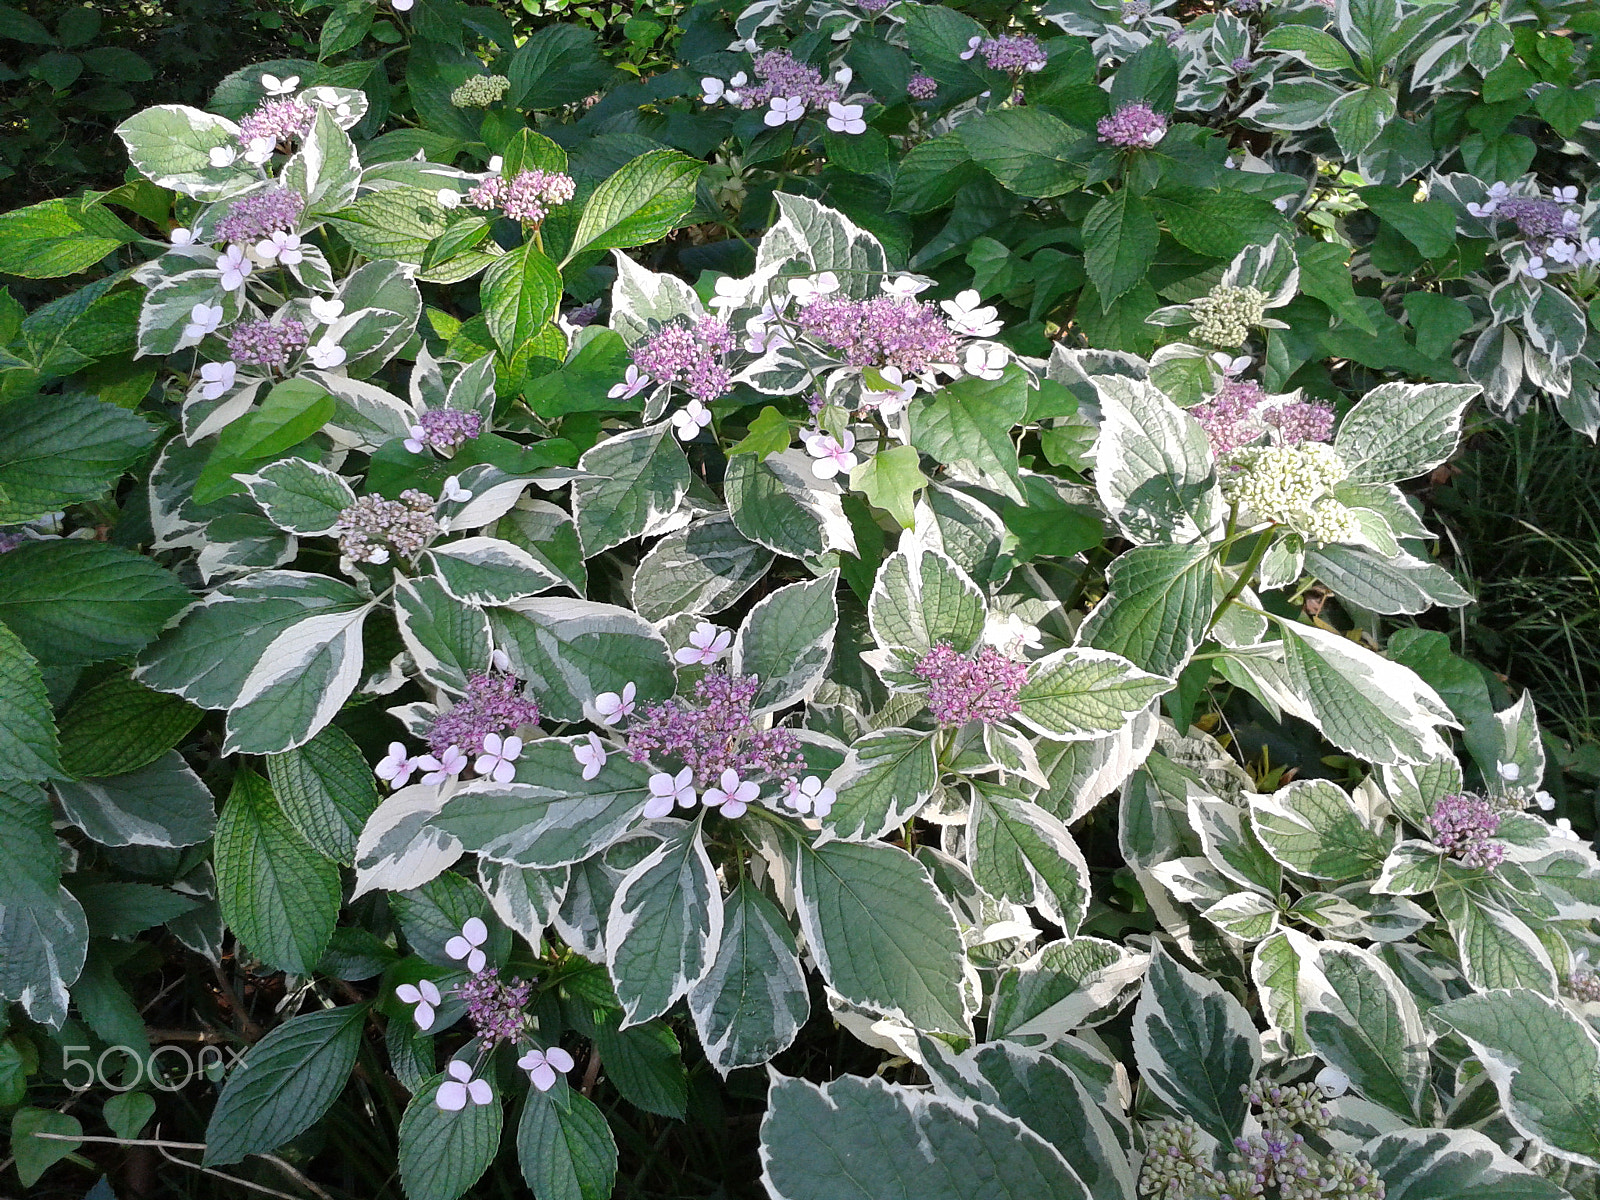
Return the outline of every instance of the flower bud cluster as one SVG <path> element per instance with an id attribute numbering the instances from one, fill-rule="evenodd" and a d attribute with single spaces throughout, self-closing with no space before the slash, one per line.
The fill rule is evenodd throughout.
<path id="1" fill-rule="evenodd" d="M 532 995 L 532 983 L 519 979 L 510 984 L 499 979 L 497 967 L 487 967 L 456 986 L 455 993 L 465 1003 L 467 1016 L 479 1038 L 487 1044 L 514 1040 L 523 1030 L 526 1020 L 525 1009 Z"/>
<path id="2" fill-rule="evenodd" d="M 928 682 L 927 706 L 940 726 L 958 727 L 975 720 L 992 725 L 1014 715 L 1019 709 L 1018 695 L 1027 678 L 1027 664 L 1008 656 L 993 646 L 985 646 L 974 656 L 960 654 L 947 642 L 940 642 L 920 658 L 912 668 L 913 674 Z"/>
<path id="3" fill-rule="evenodd" d="M 215 240 L 229 243 L 248 244 L 264 239 L 277 232 L 295 230 L 304 212 L 305 199 L 291 189 L 277 187 L 236 200 L 215 226 Z"/>
<path id="4" fill-rule="evenodd" d="M 522 223 L 535 224 L 544 220 L 551 208 L 570 201 L 575 193 L 575 181 L 566 174 L 536 168 L 522 170 L 509 182 L 500 176 L 490 175 L 466 194 L 467 203 L 477 208 L 487 210 L 500 209 L 506 217 Z"/>
<path id="5" fill-rule="evenodd" d="M 912 99 L 924 101 L 934 98 L 938 89 L 938 82 L 930 76 L 920 72 L 911 75 L 907 83 L 907 93 Z"/>
<path id="6" fill-rule="evenodd" d="M 406 489 L 398 502 L 372 495 L 363 496 L 339 515 L 334 527 L 341 553 L 353 561 L 380 564 L 388 561 L 391 548 L 405 558 L 413 557 L 440 533 L 439 525 L 433 515 L 434 501 L 417 489 Z"/>
<path id="7" fill-rule="evenodd" d="M 476 75 L 466 80 L 451 93 L 450 102 L 456 108 L 484 108 L 501 100 L 506 94 L 510 85 L 508 77 L 501 75 Z"/>
<path id="8" fill-rule="evenodd" d="M 514 675 L 498 672 L 486 672 L 469 675 L 465 696 L 436 718 L 427 735 L 429 747 L 435 756 L 442 756 L 451 746 L 464 747 L 474 751 L 482 747 L 487 736 L 512 734 L 522 726 L 536 724 L 541 716 L 536 701 L 517 695 L 518 680 Z"/>
<path id="9" fill-rule="evenodd" d="M 1138 1190 L 1141 1195 L 1158 1197 L 1162 1200 L 1187 1200 L 1191 1197 L 1215 1195 L 1214 1187 L 1221 1183 L 1221 1176 L 1211 1168 L 1201 1144 L 1199 1131 L 1194 1121 L 1186 1118 L 1182 1121 L 1163 1121 L 1147 1134 L 1145 1155 L 1138 1180 Z"/>
<path id="10" fill-rule="evenodd" d="M 906 376 L 922 374 L 936 366 L 952 366 L 960 360 L 959 344 L 937 305 L 907 297 L 880 296 L 862 301 L 832 294 L 817 299 L 800 310 L 797 321 L 804 332 L 818 342 L 841 353 L 848 364 L 855 367 L 894 368 Z"/>
<path id="11" fill-rule="evenodd" d="M 1600 1003 L 1600 973 L 1585 966 L 1580 965 L 1575 967 L 1562 984 L 1562 990 L 1581 1002 Z"/>
<path id="12" fill-rule="evenodd" d="M 1501 815 L 1483 798 L 1472 794 L 1446 795 L 1438 801 L 1427 820 L 1432 841 L 1447 853 L 1456 857 L 1466 866 L 1492 870 L 1505 858 L 1506 846 L 1493 838 L 1501 821 Z"/>
<path id="13" fill-rule="evenodd" d="M 1099 120 L 1097 124 L 1098 139 L 1101 143 L 1128 148 L 1144 148 L 1153 146 L 1162 140 L 1168 126 L 1168 118 L 1144 102 L 1131 102 L 1121 106 L 1112 114 Z"/>
<path id="14" fill-rule="evenodd" d="M 309 103 L 297 98 L 278 98 L 267 100 L 240 121 L 238 137 L 241 144 L 248 147 L 259 138 L 272 145 L 278 145 L 296 138 L 304 138 L 310 131 L 315 121 L 315 111 Z"/>
<path id="15" fill-rule="evenodd" d="M 1297 445 L 1275 445 L 1240 449 L 1228 459 L 1234 469 L 1220 479 L 1224 496 L 1259 520 L 1282 524 L 1318 542 L 1352 541 L 1359 536 L 1360 526 L 1352 511 L 1329 494 L 1329 490 L 1348 475 L 1348 467 L 1329 445 L 1314 442 Z"/>
<path id="16" fill-rule="evenodd" d="M 1046 64 L 1049 58 L 1038 40 L 1029 36 L 1003 35 L 982 40 L 977 49 L 990 69 L 1014 73 L 1040 71 Z"/>
<path id="17" fill-rule="evenodd" d="M 692 700 L 680 696 L 648 707 L 642 717 L 631 723 L 627 734 L 628 756 L 633 762 L 646 762 L 655 754 L 676 760 L 691 771 L 695 787 L 703 789 L 719 781 L 724 771 L 732 770 L 742 779 L 765 777 L 790 781 L 805 768 L 797 735 L 783 727 L 759 728 L 751 709 L 760 685 L 758 677 L 713 671 L 695 683 Z"/>
<path id="18" fill-rule="evenodd" d="M 309 334 L 304 324 L 291 316 L 273 319 L 264 318 L 237 324 L 229 335 L 227 344 L 230 357 L 237 364 L 262 366 L 271 369 L 281 369 L 309 343 Z"/>
<path id="19" fill-rule="evenodd" d="M 1255 287 L 1218 284 L 1205 295 L 1191 302 L 1190 308 L 1196 320 L 1194 332 L 1199 339 L 1216 346 L 1231 348 L 1241 346 L 1248 338 L 1251 328 L 1259 324 L 1264 317 L 1266 296 Z"/>
<path id="20" fill-rule="evenodd" d="M 678 322 L 666 325 L 645 342 L 633 349 L 631 356 L 638 369 L 657 382 L 681 384 L 697 400 L 707 403 L 726 394 L 732 386 L 732 376 L 721 357 L 733 349 L 733 336 L 726 323 L 716 318 L 702 317 L 690 325 Z"/>
<path id="21" fill-rule="evenodd" d="M 482 429 L 482 416 L 476 412 L 453 409 L 437 409 L 425 412 L 420 416 L 418 425 L 412 428 L 412 438 L 407 441 L 417 441 L 419 450 L 424 447 L 447 452 L 453 451 L 466 442 L 478 436 Z"/>
<path id="22" fill-rule="evenodd" d="M 736 103 L 744 110 L 766 107 L 775 98 L 799 100 L 806 110 L 825 110 L 829 104 L 841 100 L 840 91 L 834 83 L 824 81 L 818 69 L 795 58 L 788 50 L 770 50 L 754 56 L 752 69 L 756 82 L 739 90 Z"/>

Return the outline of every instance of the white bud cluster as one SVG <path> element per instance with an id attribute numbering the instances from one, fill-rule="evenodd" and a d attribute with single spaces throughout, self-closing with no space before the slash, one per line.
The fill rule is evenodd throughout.
<path id="1" fill-rule="evenodd" d="M 1192 302 L 1190 308 L 1196 320 L 1195 333 L 1198 338 L 1215 346 L 1233 348 L 1243 345 L 1249 335 L 1250 329 L 1260 323 L 1265 313 L 1266 295 L 1254 287 L 1242 287 L 1218 284 L 1210 292 Z"/>
<path id="2" fill-rule="evenodd" d="M 1329 494 L 1332 487 L 1349 475 L 1349 469 L 1331 446 L 1323 443 L 1306 443 L 1298 445 L 1274 445 L 1245 448 L 1235 453 L 1228 462 L 1237 469 L 1223 476 L 1223 495 L 1259 520 L 1280 523 L 1320 543 L 1347 542 L 1358 539 L 1361 526 L 1349 508 Z"/>
<path id="3" fill-rule="evenodd" d="M 451 93 L 450 103 L 457 108 L 483 108 L 502 99 L 508 91 L 510 84 L 508 77 L 501 75 L 477 75 L 467 79 Z"/>

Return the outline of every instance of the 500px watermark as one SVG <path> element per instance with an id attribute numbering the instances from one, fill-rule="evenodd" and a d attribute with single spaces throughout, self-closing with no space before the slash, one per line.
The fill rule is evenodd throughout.
<path id="1" fill-rule="evenodd" d="M 232 1047 L 205 1044 L 194 1054 L 182 1046 L 164 1045 L 151 1049 L 119 1045 L 107 1047 L 94 1059 L 74 1056 L 74 1052 L 92 1050 L 88 1045 L 63 1046 L 63 1081 L 76 1092 L 97 1086 L 115 1092 L 130 1091 L 146 1079 L 157 1090 L 176 1092 L 197 1078 L 218 1083 L 243 1055 Z M 76 1079 L 71 1073 L 80 1067 L 84 1073 Z"/>

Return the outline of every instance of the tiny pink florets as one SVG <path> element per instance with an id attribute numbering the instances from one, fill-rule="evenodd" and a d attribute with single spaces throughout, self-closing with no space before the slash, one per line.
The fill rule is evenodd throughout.
<path id="1" fill-rule="evenodd" d="M 448 711 L 437 716 L 427 735 L 430 749 L 435 756 L 441 755 L 452 745 L 472 753 L 482 749 L 485 737 L 491 734 L 509 734 L 524 725 L 537 723 L 540 715 L 538 705 L 534 700 L 517 695 L 518 680 L 512 675 L 498 673 L 483 673 L 470 676 L 467 682 L 467 694 Z"/>
<path id="2" fill-rule="evenodd" d="M 275 145 L 307 136 L 315 120 L 315 110 L 305 101 L 295 98 L 268 99 L 239 122 L 239 142 L 247 148 L 256 138 L 264 138 Z"/>
<path id="3" fill-rule="evenodd" d="M 859 367 L 896 367 L 906 375 L 919 375 L 937 365 L 955 364 L 960 358 L 959 345 L 937 305 L 905 297 L 881 296 L 859 301 L 838 295 L 819 298 L 801 309 L 797 319 L 802 330 L 817 341 L 841 353 L 848 364 Z"/>
<path id="4" fill-rule="evenodd" d="M 825 110 L 828 103 L 840 101 L 840 92 L 834 84 L 824 82 L 819 69 L 796 59 L 788 50 L 772 50 L 755 55 L 752 69 L 756 82 L 739 90 L 738 106 L 746 110 L 765 107 L 775 98 L 797 98 L 809 110 Z"/>
<path id="5" fill-rule="evenodd" d="M 1038 71 L 1048 62 L 1047 54 L 1037 39 L 1027 36 L 1004 35 L 983 40 L 977 48 L 990 69 L 1009 72 Z"/>
<path id="6" fill-rule="evenodd" d="M 734 770 L 742 779 L 793 779 L 804 769 L 799 739 L 792 731 L 781 727 L 759 729 L 752 714 L 752 703 L 761 683 L 758 678 L 713 671 L 695 684 L 693 701 L 679 696 L 651 706 L 628 729 L 628 758 L 642 763 L 657 755 L 673 759 L 692 770 L 696 788 L 714 786 L 725 770 Z"/>
<path id="7" fill-rule="evenodd" d="M 465 201 L 471 206 L 485 210 L 500 209 L 509 219 L 531 224 L 543 221 L 551 208 L 570 201 L 575 193 L 575 181 L 568 175 L 536 168 L 521 170 L 509 181 L 499 176 L 490 176 L 468 191 Z"/>
<path id="8" fill-rule="evenodd" d="M 1155 145 L 1163 138 L 1168 126 L 1168 118 L 1143 102 L 1131 102 L 1118 108 L 1114 114 L 1100 119 L 1097 126 L 1099 140 L 1103 143 L 1128 148 L 1147 148 Z"/>
<path id="9" fill-rule="evenodd" d="M 1504 859 L 1506 852 L 1505 844 L 1493 839 L 1502 818 L 1484 799 L 1469 794 L 1445 796 L 1438 801 L 1427 821 L 1434 843 L 1469 867 L 1493 869 Z"/>
<path id="10" fill-rule="evenodd" d="M 916 676 L 928 682 L 927 707 L 940 726 L 960 726 L 976 720 L 990 725 L 1004 720 L 1019 712 L 1018 696 L 1027 678 L 1027 663 L 1009 657 L 994 647 L 985 645 L 976 655 L 962 655 L 948 643 L 941 642 L 920 658 L 912 669 Z"/>
<path id="11" fill-rule="evenodd" d="M 693 397 L 706 403 L 725 395 L 732 386 L 732 374 L 720 359 L 733 348 L 733 337 L 726 323 L 716 318 L 702 317 L 691 325 L 676 322 L 665 326 L 631 352 L 634 365 L 656 382 L 681 384 Z"/>

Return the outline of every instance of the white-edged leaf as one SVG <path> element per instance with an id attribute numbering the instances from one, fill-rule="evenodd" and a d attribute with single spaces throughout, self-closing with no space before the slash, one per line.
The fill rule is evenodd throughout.
<path id="1" fill-rule="evenodd" d="M 192 845 L 210 838 L 217 822 L 212 794 L 176 751 L 169 751 L 155 761 L 131 773 L 104 778 L 57 782 L 54 789 L 68 819 L 101 845 L 173 847 Z"/>
<path id="2" fill-rule="evenodd" d="M 400 635 L 421 676 L 429 683 L 461 696 L 466 693 L 468 676 L 489 669 L 492 651 L 489 620 L 483 610 L 452 597 L 440 580 L 431 576 L 413 579 L 396 576 L 393 608 Z"/>
<path id="3" fill-rule="evenodd" d="M 473 537 L 433 546 L 423 559 L 432 566 L 444 590 L 457 601 L 482 606 L 504 604 L 538 594 L 562 583 L 561 579 L 526 551 L 509 542 L 489 537 Z"/>
<path id="4" fill-rule="evenodd" d="M 1568 1200 L 1570 1192 L 1514 1159 L 1482 1133 L 1468 1129 L 1404 1129 L 1385 1133 L 1362 1146 L 1361 1155 L 1385 1183 L 1386 1200 Z"/>
<path id="5" fill-rule="evenodd" d="M 1308 982 L 1303 1024 L 1311 1046 L 1324 1061 L 1344 1072 L 1358 1094 L 1414 1123 L 1426 1122 L 1429 1109 L 1429 1041 L 1414 999 L 1390 967 L 1371 952 L 1347 943 L 1321 942 L 1314 960 L 1301 965 Z"/>
<path id="6" fill-rule="evenodd" d="M 253 475 L 239 477 L 270 520 L 281 529 L 302 536 L 325 536 L 332 532 L 340 513 L 355 503 L 355 495 L 349 484 L 338 474 L 318 464 L 299 458 L 287 458 L 269 464 Z"/>
<path id="7" fill-rule="evenodd" d="M 1056 817 L 1020 796 L 993 785 L 980 785 L 974 788 L 975 800 L 969 824 L 967 860 L 975 881 L 989 894 L 1019 905 L 1037 907 L 1070 938 L 1076 935 L 1089 901 L 1089 867 L 1070 832 Z"/>
<path id="8" fill-rule="evenodd" d="M 332 719 L 360 682 L 363 657 L 362 626 L 375 602 L 356 609 L 315 614 L 290 625 L 271 642 L 243 682 L 226 718 L 225 752 L 276 753 L 306 743 Z"/>
<path id="9" fill-rule="evenodd" d="M 921 656 L 940 643 L 947 643 L 960 654 L 972 650 L 982 635 L 988 609 L 980 589 L 954 561 L 941 552 L 924 547 L 919 540 L 907 539 L 908 544 L 886 558 L 877 573 L 868 608 L 870 627 L 876 644 Z"/>
<path id="10" fill-rule="evenodd" d="M 827 786 L 837 791 L 837 801 L 823 824 L 836 836 L 850 840 L 872 841 L 904 823 L 931 797 L 939 781 L 933 733 L 893 727 L 868 733 L 854 743 L 845 762 L 828 777 Z"/>
<path id="11" fill-rule="evenodd" d="M 1468 405 L 1483 390 L 1475 384 L 1393 382 L 1382 384 L 1365 394 L 1340 423 L 1333 447 L 1351 470 L 1349 482 L 1386 484 L 1420 476 L 1440 465 L 1454 452 L 1460 436 L 1462 417 Z"/>
<path id="12" fill-rule="evenodd" d="M 772 711 L 809 697 L 821 681 L 833 654 L 835 631 L 838 620 L 838 570 L 831 570 L 814 580 L 786 585 L 769 593 L 751 609 L 740 628 L 732 649 L 731 669 L 735 675 L 755 675 L 762 681 L 751 705 L 756 714 Z"/>
<path id="13" fill-rule="evenodd" d="M 1250 794 L 1248 798 L 1254 831 L 1270 854 L 1291 871 L 1317 879 L 1343 881 L 1365 876 L 1382 863 L 1388 849 L 1384 840 L 1366 826 L 1347 793 L 1329 780 L 1295 780 L 1270 795 Z"/>
<path id="14" fill-rule="evenodd" d="M 1153 383 L 1124 376 L 1095 376 L 1092 380 L 1104 413 L 1096 455 L 1096 487 L 1106 510 L 1135 542 L 1189 541 L 1213 531 L 1227 510 L 1217 485 L 1209 442 L 1197 421 L 1170 401 Z"/>
<path id="15" fill-rule="evenodd" d="M 708 1061 L 724 1076 L 734 1068 L 760 1065 L 789 1047 L 810 1015 L 810 1000 L 793 933 L 782 913 L 755 885 L 745 881 L 729 894 L 725 902 L 722 939 L 710 970 L 689 992 L 689 1006 Z"/>
<path id="16" fill-rule="evenodd" d="M 375 889 L 398 892 L 419 888 L 455 863 L 465 850 L 459 838 L 432 823 L 443 807 L 439 788 L 418 783 L 400 789 L 384 799 L 366 820 L 355 848 L 356 886 L 352 899 Z"/>
<path id="17" fill-rule="evenodd" d="M 1150 956 L 1106 940 L 1079 936 L 1047 943 L 1021 964 L 1007 969 L 997 980 L 989 1024 L 988 1036 L 1048 1046 L 1068 1032 L 1107 1021 L 1130 1002 L 1141 983 Z"/>
<path id="18" fill-rule="evenodd" d="M 725 478 L 726 497 L 733 522 L 745 536 L 779 554 L 802 559 L 816 557 L 832 549 L 855 555 L 856 543 L 838 491 L 811 475 L 811 460 L 804 451 L 791 450 L 769 455 L 762 461 L 754 455 L 735 455 L 729 462 Z"/>
<path id="19" fill-rule="evenodd" d="M 677 679 L 666 642 L 650 624 L 628 609 L 579 599 L 539 596 L 489 610 L 495 645 L 507 652 L 515 674 L 530 681 L 531 691 L 545 716 L 565 722 L 584 719 L 584 705 L 605 691 L 621 693 L 627 683 L 635 683 L 640 703 L 672 694 Z"/>
<path id="20" fill-rule="evenodd" d="M 1175 677 L 1207 633 L 1217 599 L 1217 583 L 1210 545 L 1200 542 L 1190 544 L 1137 546 L 1115 558 L 1107 570 L 1107 595 L 1088 613 L 1078 631 L 1076 644 L 1120 654 L 1139 667 L 1157 674 Z"/>
<path id="21" fill-rule="evenodd" d="M 1087 740 L 1118 732 L 1157 697 L 1173 689 L 1172 680 L 1142 670 L 1118 654 L 1093 649 L 1069 648 L 1054 652 L 1030 664 L 1028 678 L 1018 696 L 1019 720 L 1037 733 L 1059 741 Z"/>

